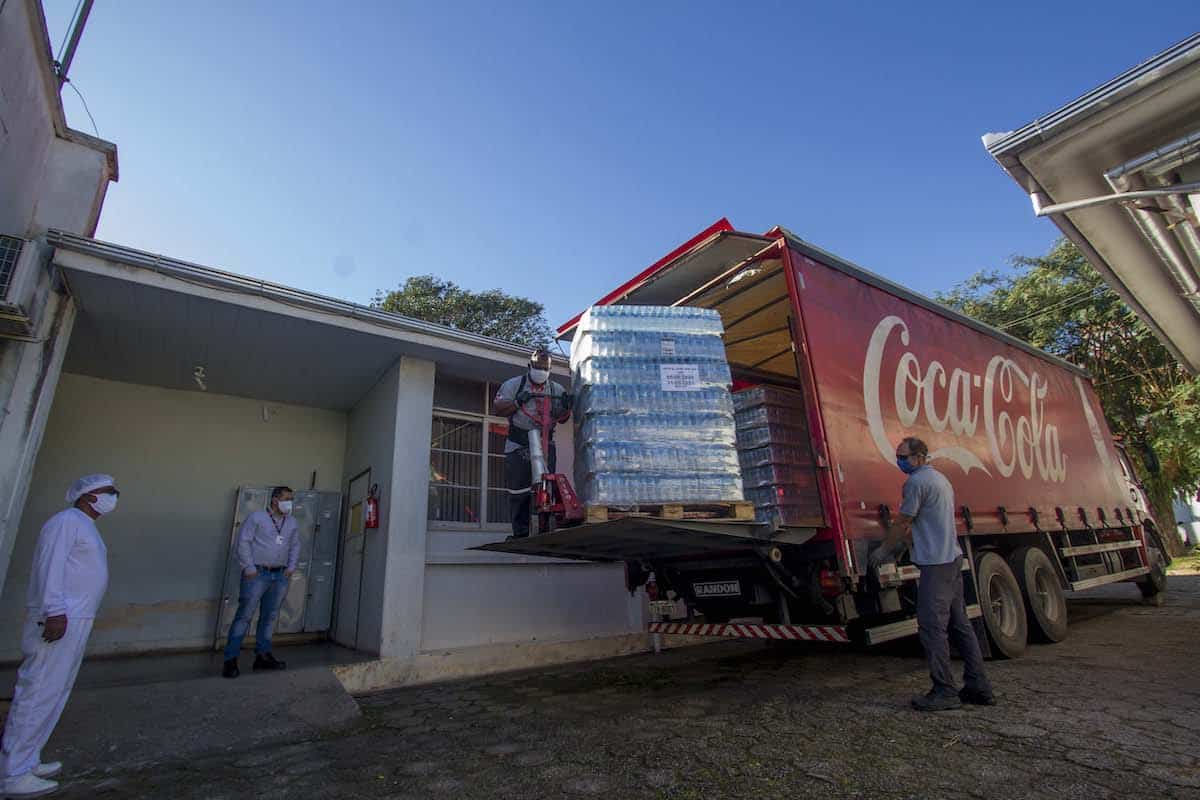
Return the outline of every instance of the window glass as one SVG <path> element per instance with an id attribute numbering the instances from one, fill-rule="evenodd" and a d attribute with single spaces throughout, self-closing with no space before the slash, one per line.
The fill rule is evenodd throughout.
<path id="1" fill-rule="evenodd" d="M 460 522 L 478 524 L 481 520 L 483 420 L 468 420 L 435 415 L 433 421 L 430 453 L 429 520 Z"/>
<path id="2" fill-rule="evenodd" d="M 486 384 L 479 381 L 474 381 L 438 374 L 435 379 L 434 396 L 434 403 L 435 407 L 480 414 L 484 413 L 484 404 Z"/>
<path id="3" fill-rule="evenodd" d="M 509 523 L 511 518 L 509 511 L 509 496 L 504 468 L 505 464 L 504 453 L 508 429 L 507 423 L 488 422 L 488 468 L 487 521 L 491 523 Z"/>

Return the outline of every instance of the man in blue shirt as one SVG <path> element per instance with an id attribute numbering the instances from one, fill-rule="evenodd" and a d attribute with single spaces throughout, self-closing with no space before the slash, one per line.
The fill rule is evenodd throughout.
<path id="1" fill-rule="evenodd" d="M 273 656 L 271 639 L 274 625 L 288 589 L 291 576 L 297 568 L 300 554 L 299 527 L 292 515 L 294 493 L 289 487 L 279 486 L 272 490 L 268 510 L 251 512 L 238 531 L 236 552 L 242 571 L 238 608 L 229 632 L 224 653 L 223 677 L 236 678 L 240 673 L 237 658 L 252 618 L 257 608 L 259 617 L 255 640 L 256 657 L 253 670 L 282 670 L 287 665 Z"/>
<path id="2" fill-rule="evenodd" d="M 994 705 L 992 688 L 985 674 L 980 647 L 964 604 L 962 573 L 962 552 L 957 542 L 953 488 L 945 476 L 928 464 L 928 447 L 917 437 L 908 437 L 901 441 L 896 450 L 897 465 L 908 477 L 904 484 L 898 517 L 879 548 L 871 554 L 873 566 L 892 556 L 900 542 L 911 540 L 911 560 L 920 570 L 917 614 L 920 640 L 927 656 L 933 686 L 927 694 L 913 698 L 912 705 L 919 710 L 935 711 L 959 708 L 963 702 L 984 705 Z M 952 639 L 964 662 L 964 688 L 958 692 L 950 666 L 949 643 Z"/>

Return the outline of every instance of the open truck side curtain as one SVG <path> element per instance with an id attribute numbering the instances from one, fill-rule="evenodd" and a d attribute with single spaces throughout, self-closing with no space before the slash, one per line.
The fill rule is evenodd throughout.
<path id="1" fill-rule="evenodd" d="M 791 387 L 802 400 L 806 429 L 791 471 L 804 476 L 787 490 L 793 525 L 748 531 L 700 523 L 646 523 L 587 526 L 529 542 L 521 552 L 627 561 L 631 590 L 653 572 L 659 593 L 672 591 L 686 602 L 690 619 L 655 622 L 652 631 L 784 639 L 885 641 L 915 632 L 916 568 L 904 562 L 870 569 L 867 559 L 897 509 L 903 477 L 894 464 L 894 446 L 905 435 L 927 441 L 933 463 L 954 485 L 970 614 L 983 617 L 994 649 L 1009 657 L 1022 653 L 1028 637 L 1055 642 L 1066 635 L 1065 591 L 1135 580 L 1146 597 L 1160 597 L 1165 585 L 1165 559 L 1154 521 L 1136 506 L 1087 372 L 810 245 L 781 227 L 760 235 L 737 232 L 723 220 L 603 299 L 605 303 L 708 306 L 722 313 L 728 359 L 737 382 Z M 569 338 L 574 320 L 559 331 Z"/>

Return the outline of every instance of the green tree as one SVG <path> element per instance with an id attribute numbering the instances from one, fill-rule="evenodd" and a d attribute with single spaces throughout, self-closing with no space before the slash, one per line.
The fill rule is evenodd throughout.
<path id="1" fill-rule="evenodd" d="M 377 292 L 370 305 L 375 308 L 496 338 L 530 347 L 545 346 L 551 341 L 552 332 L 545 318 L 543 305 L 526 298 L 509 295 L 499 290 L 475 291 L 463 288 L 452 282 L 429 275 L 409 277 L 397 290 Z"/>
<path id="2" fill-rule="evenodd" d="M 1128 443 L 1131 455 L 1140 462 L 1141 474 L 1169 549 L 1178 546 L 1170 500 L 1178 492 L 1194 493 L 1200 481 L 1200 378 L 1190 378 L 1149 330 L 1105 283 L 1074 244 L 1061 238 L 1044 257 L 1015 257 L 1007 270 L 982 271 L 937 298 L 942 302 L 1089 370 L 1111 429 Z M 1156 459 L 1145 451 L 1148 445 Z"/>

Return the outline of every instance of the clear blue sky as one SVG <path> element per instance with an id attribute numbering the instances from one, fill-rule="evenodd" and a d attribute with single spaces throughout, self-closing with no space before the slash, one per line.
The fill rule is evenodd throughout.
<path id="1" fill-rule="evenodd" d="M 1033 218 L 1027 198 L 985 153 L 979 136 L 1028 123 L 1188 35 L 1198 19 L 1195 0 L 1163 0 L 1147 7 L 1109 0 L 990 4 L 606 2 L 295 2 L 98 0 L 70 75 L 87 99 L 101 136 L 119 145 L 121 180 L 109 192 L 98 237 L 363 303 L 411 274 L 434 273 L 475 289 L 499 287 L 539 299 L 556 325 L 723 215 L 743 230 L 762 232 L 774 224 L 928 294 L 1018 254 L 1038 254 L 1054 240 L 1057 229 Z M 76 0 L 45 0 L 56 51 Z M 92 130 L 77 97 L 67 89 L 63 98 L 73 127 Z"/>

